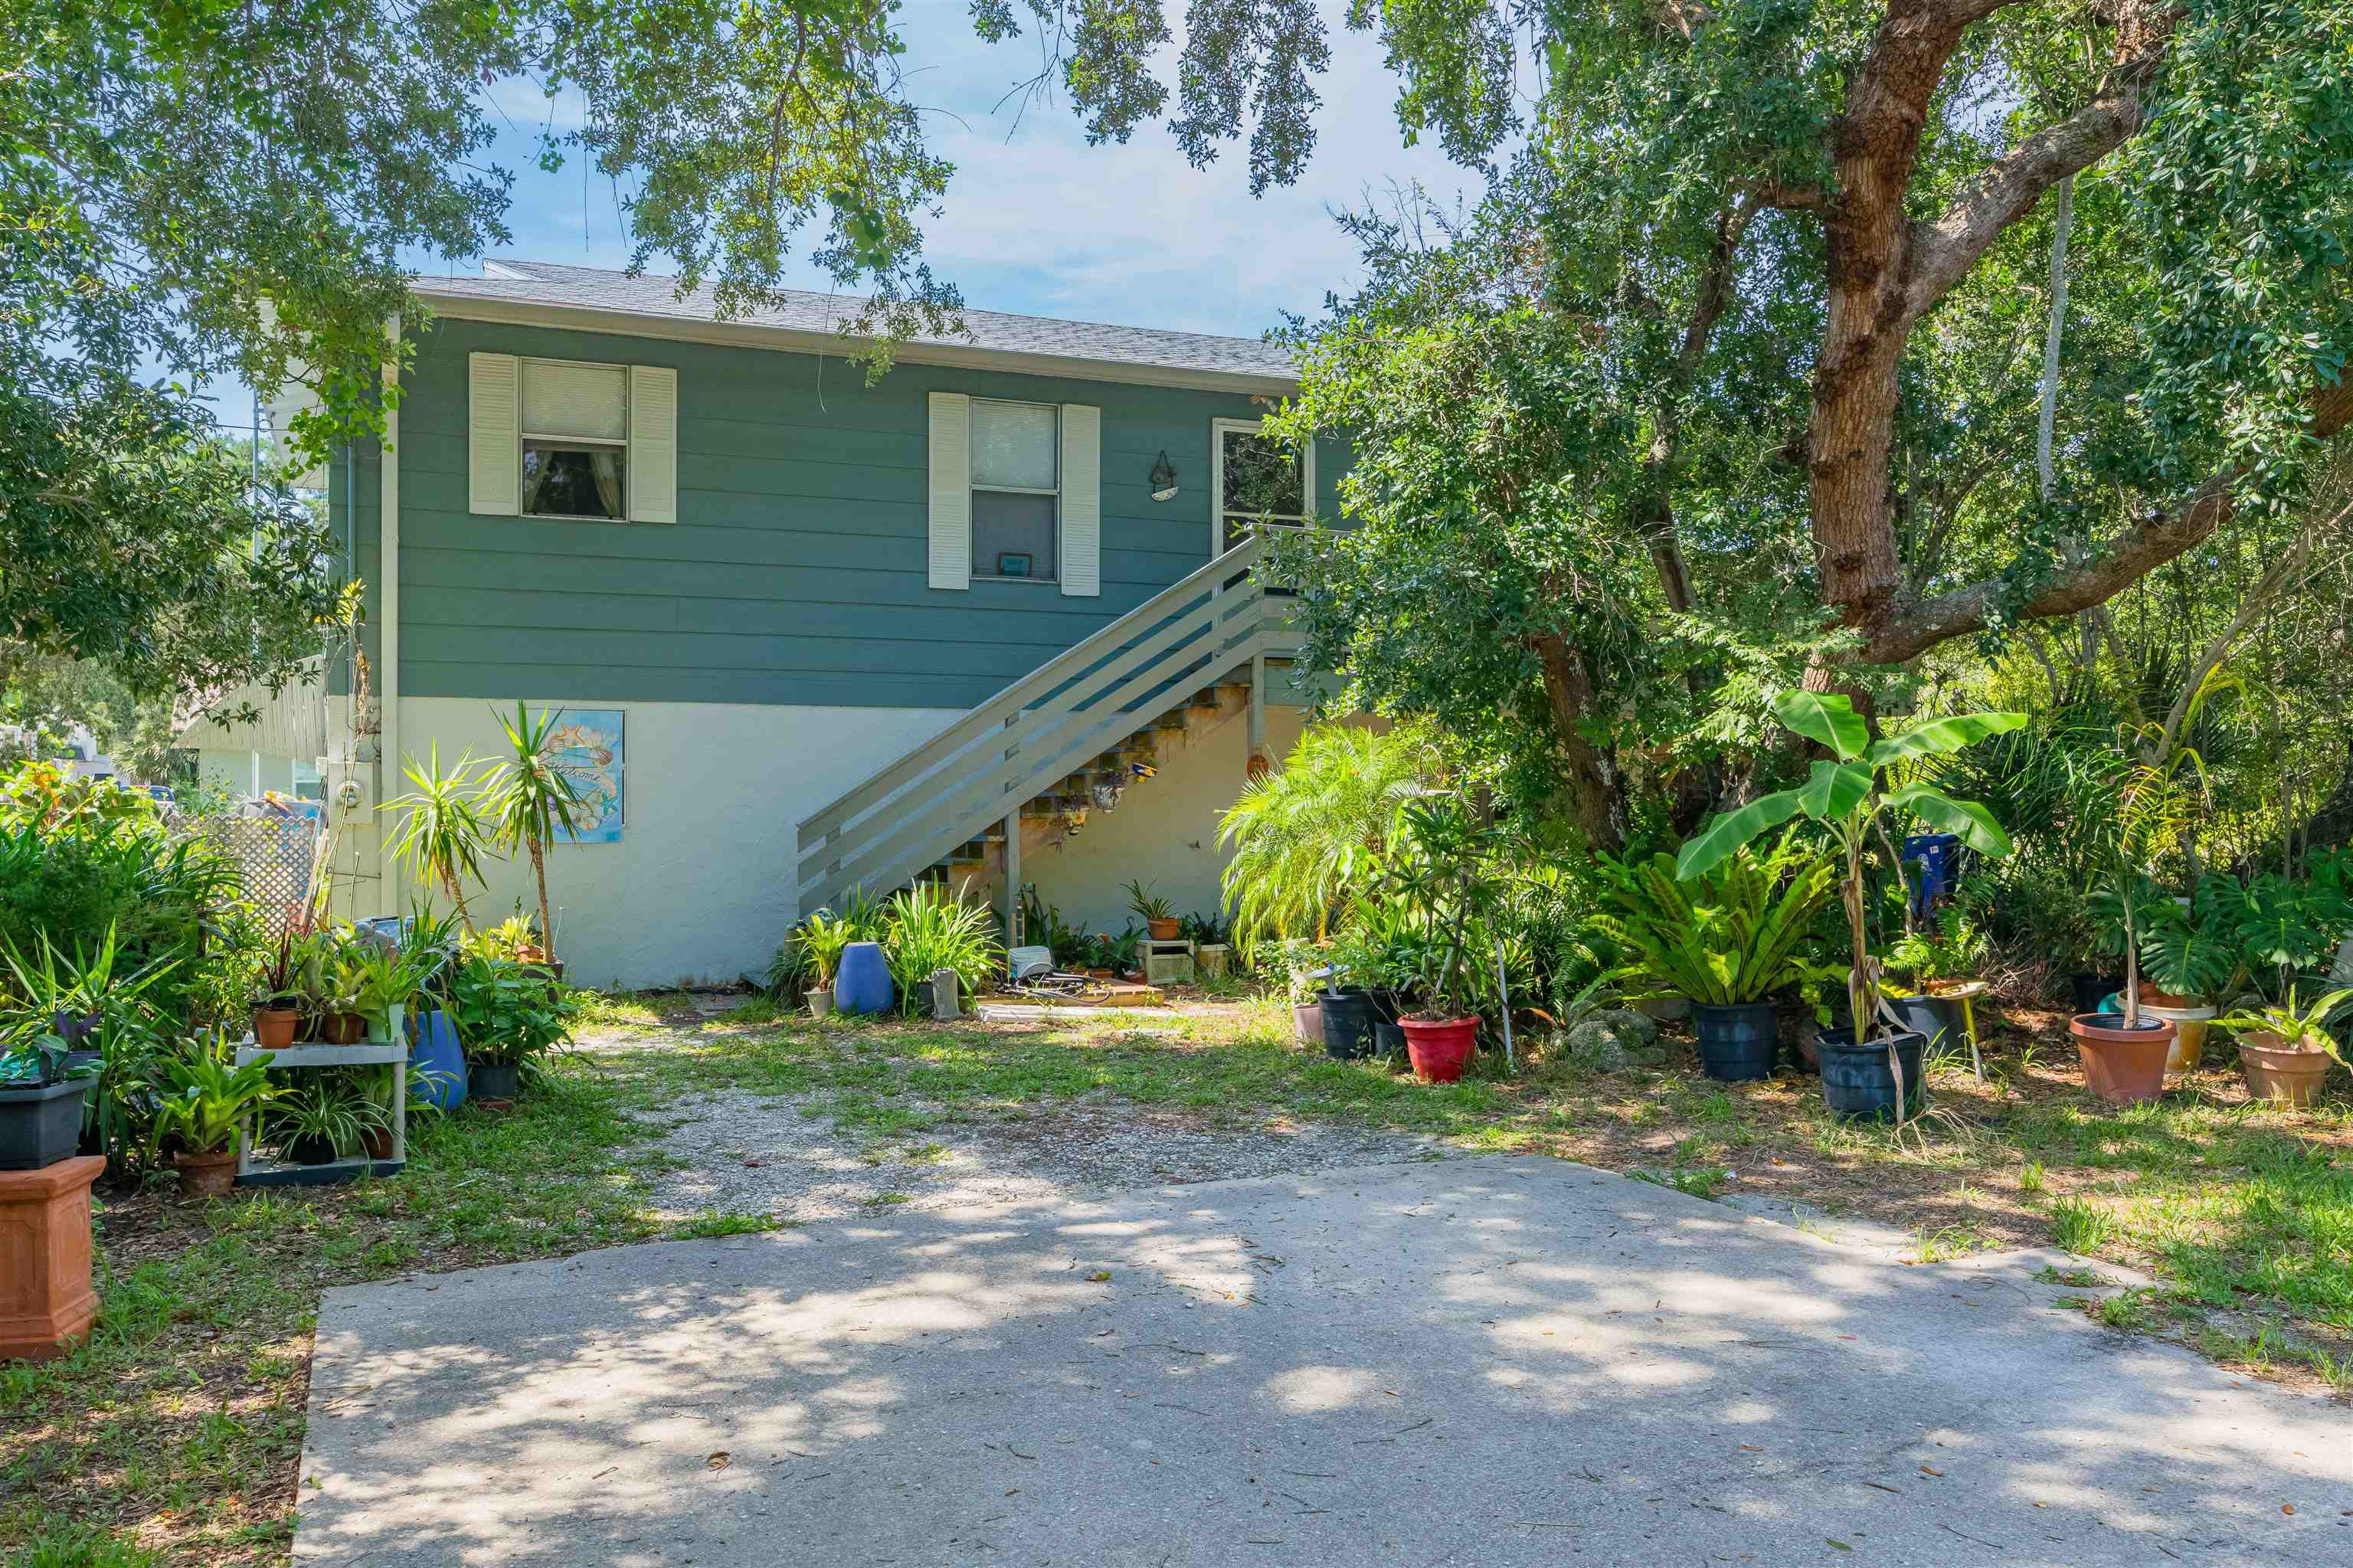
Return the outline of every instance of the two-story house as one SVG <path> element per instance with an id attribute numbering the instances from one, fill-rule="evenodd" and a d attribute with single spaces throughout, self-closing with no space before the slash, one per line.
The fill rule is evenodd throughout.
<path id="1" fill-rule="evenodd" d="M 598 821 L 550 861 L 559 947 L 580 981 L 642 985 L 758 973 L 793 918 L 857 885 L 880 892 L 942 874 L 1000 906 L 1026 881 L 1074 918 L 1118 930 L 1129 878 L 1155 884 L 1183 910 L 1213 907 L 1222 864 L 1216 823 L 1257 758 L 1280 757 L 1299 728 L 1279 606 L 1248 578 L 1254 528 L 1327 514 L 1345 451 L 1332 440 L 1293 453 L 1258 435 L 1259 418 L 1295 385 L 1285 351 L 1258 341 L 967 312 L 968 337 L 906 342 L 877 382 L 847 359 L 837 323 L 855 302 L 802 294 L 777 312 L 726 321 L 664 279 L 519 260 L 467 279 L 418 281 L 433 321 L 395 325 L 411 340 L 385 451 L 360 446 L 327 473 L 332 519 L 367 589 L 365 649 L 375 734 L 353 735 L 349 668 L 332 678 L 326 790 L 351 913 L 397 908 L 409 891 L 383 861 L 401 758 L 493 755 L 517 701 L 563 712 L 568 757 L 597 800 Z M 479 910 L 501 915 L 526 889 L 522 867 L 501 866 Z"/>

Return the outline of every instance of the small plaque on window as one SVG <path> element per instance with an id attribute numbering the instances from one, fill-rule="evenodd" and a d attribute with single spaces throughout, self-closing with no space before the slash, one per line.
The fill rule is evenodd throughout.
<path id="1" fill-rule="evenodd" d="M 997 555 L 997 575 L 1005 577 L 1030 577 L 1033 574 L 1033 557 L 1029 553 L 1004 551 Z"/>

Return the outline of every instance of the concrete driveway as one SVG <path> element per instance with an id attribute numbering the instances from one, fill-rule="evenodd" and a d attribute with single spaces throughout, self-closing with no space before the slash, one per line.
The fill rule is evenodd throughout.
<path id="1" fill-rule="evenodd" d="M 2353 1411 L 2237 1379 L 2179 1351 L 2105 1334 L 2031 1277 L 2044 1259 L 2021 1254 L 1915 1267 L 1656 1187 L 1555 1160 L 1494 1157 L 1161 1189 L 1096 1204 L 894 1213 L 728 1241 L 661 1244 L 329 1293 L 321 1312 L 294 1555 L 303 1564 L 730 1564 L 1480 1565 L 1536 1563 L 2353 1563 Z"/>

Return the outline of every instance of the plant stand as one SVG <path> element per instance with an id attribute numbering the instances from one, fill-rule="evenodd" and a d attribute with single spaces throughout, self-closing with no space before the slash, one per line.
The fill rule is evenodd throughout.
<path id="1" fill-rule="evenodd" d="M 363 1156 L 309 1166 L 258 1157 L 253 1150 L 251 1118 L 240 1124 L 237 1183 L 253 1186 L 334 1184 L 352 1181 L 364 1173 L 375 1178 L 398 1174 L 406 1164 L 406 1110 L 409 1047 L 406 1041 L 368 1041 L 348 1045 L 301 1044 L 275 1053 L 262 1051 L 248 1034 L 237 1049 L 236 1063 L 239 1067 L 268 1054 L 271 1070 L 297 1071 L 351 1065 L 393 1065 L 394 1074 L 392 1159 L 378 1161 Z"/>
<path id="2" fill-rule="evenodd" d="M 67 1342 L 85 1333 L 96 1318 L 100 1303 L 91 1287 L 92 1245 L 90 1188 L 106 1165 L 101 1157 L 80 1155 L 33 1170 L 0 1172 L 0 1359 L 46 1360 L 65 1353 Z"/>
<path id="3" fill-rule="evenodd" d="M 1974 1000 L 1988 993 L 1989 987 L 1984 980 L 1971 980 L 1950 989 L 1934 993 L 1937 1000 L 1957 1001 L 1961 1008 L 1965 1033 L 1969 1046 L 1976 1080 L 1981 1084 L 1985 1081 L 1981 1060 L 1979 1036 L 1973 1012 Z"/>
<path id="4" fill-rule="evenodd" d="M 1196 976 L 1192 944 L 1183 939 L 1147 938 L 1144 946 L 1144 966 L 1145 983 L 1155 986 L 1191 983 Z"/>

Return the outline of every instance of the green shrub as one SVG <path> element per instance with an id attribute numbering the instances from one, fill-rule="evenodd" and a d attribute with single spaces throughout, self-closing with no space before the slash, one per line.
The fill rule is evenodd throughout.
<path id="1" fill-rule="evenodd" d="M 924 884 L 895 895 L 887 906 L 882 946 L 905 1013 L 918 1012 L 934 972 L 953 969 L 959 977 L 961 993 L 971 994 L 996 971 L 1002 956 L 987 908 L 961 901 L 937 884 Z"/>

